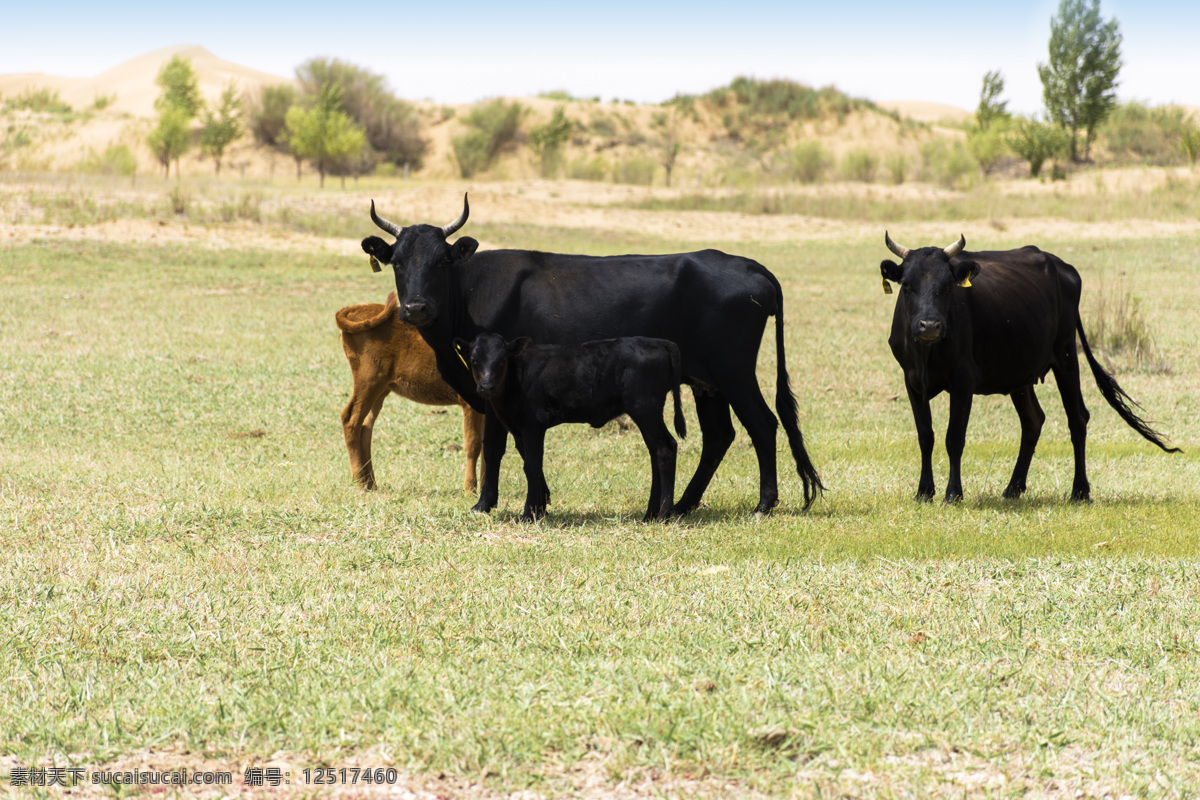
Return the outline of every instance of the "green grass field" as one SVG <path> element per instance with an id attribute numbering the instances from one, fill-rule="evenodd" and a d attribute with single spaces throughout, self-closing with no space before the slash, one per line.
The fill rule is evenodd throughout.
<path id="1" fill-rule="evenodd" d="M 338 417 L 351 388 L 332 313 L 345 304 L 383 300 L 391 276 L 371 274 L 364 256 L 44 241 L 0 250 L 0 637 L 0 753 L 26 763 L 64 755 L 93 766 L 133 752 L 171 748 L 240 763 L 287 749 L 315 764 L 339 762 L 380 746 L 407 772 L 477 778 L 496 791 L 576 792 L 575 766 L 597 763 L 608 784 L 648 777 L 669 793 L 712 790 L 807 796 L 1193 796 L 1200 781 L 1200 369 L 1200 239 L 1037 242 L 1080 268 L 1088 293 L 1119 285 L 1137 296 L 1169 369 L 1164 375 L 1115 360 L 1121 383 L 1185 455 L 1167 456 L 1126 428 L 1084 374 L 1084 395 L 1092 414 L 1088 448 L 1094 503 L 1068 504 L 1073 460 L 1054 380 L 1038 390 L 1048 418 L 1024 500 L 1002 501 L 1020 435 L 1008 398 L 977 398 L 963 464 L 966 501 L 957 507 L 913 503 L 919 455 L 901 378 L 885 343 L 894 298 L 880 292 L 881 241 L 723 247 L 763 261 L 785 284 L 788 362 L 809 450 L 829 489 L 807 514 L 780 434 L 781 507 L 756 521 L 757 466 L 742 430 L 697 514 L 670 526 L 638 523 L 650 487 L 649 460 L 637 432 L 565 426 L 548 435 L 546 464 L 554 500 L 544 523 L 519 524 L 525 486 L 514 450 L 504 464 L 500 506 L 489 518 L 471 514 L 461 487 L 460 417 L 393 398 L 385 405 L 373 444 L 381 491 L 365 494 L 352 485 Z M 694 250 L 692 244 L 521 226 L 513 230 L 473 223 L 471 234 L 543 249 L 602 252 Z M 679 485 L 686 484 L 700 449 L 693 407 L 685 395 L 691 438 L 681 443 Z M 935 477 L 945 487 L 945 398 L 935 401 Z M 974 249 L 1020 246 L 1002 233 L 965 231 Z M 760 378 L 773 405 L 773 339 L 760 353 Z"/>

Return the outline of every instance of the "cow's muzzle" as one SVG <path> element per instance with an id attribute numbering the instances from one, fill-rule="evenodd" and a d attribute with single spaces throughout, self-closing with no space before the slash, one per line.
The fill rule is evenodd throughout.
<path id="1" fill-rule="evenodd" d="M 404 312 L 404 320 L 409 323 L 417 327 L 423 327 L 432 323 L 435 318 L 426 302 L 419 300 L 405 303 L 402 307 Z"/>
<path id="2" fill-rule="evenodd" d="M 926 343 L 931 343 L 939 341 L 942 337 L 943 333 L 943 325 L 941 321 L 920 320 L 917 322 L 914 335 L 917 340 Z"/>

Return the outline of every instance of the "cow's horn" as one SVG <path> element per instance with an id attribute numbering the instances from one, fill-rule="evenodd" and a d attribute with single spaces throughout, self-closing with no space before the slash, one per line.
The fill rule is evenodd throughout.
<path id="1" fill-rule="evenodd" d="M 901 259 L 906 258 L 909 253 L 909 249 L 899 245 L 894 242 L 886 230 L 885 231 L 885 243 L 889 250 Z"/>
<path id="2" fill-rule="evenodd" d="M 960 234 L 959 240 L 953 244 L 945 248 L 944 251 L 947 257 L 951 257 L 955 256 L 963 250 L 966 244 L 964 235 Z"/>
<path id="3" fill-rule="evenodd" d="M 370 215 L 373 222 L 384 231 L 398 238 L 401 234 L 402 229 L 398 226 L 378 216 L 375 210 L 373 199 L 371 202 L 371 210 Z"/>
<path id="4" fill-rule="evenodd" d="M 444 236 L 448 237 L 454 233 L 464 225 L 468 218 L 469 214 L 469 207 L 466 193 L 464 193 L 464 206 L 461 215 L 454 221 L 443 227 L 442 231 Z"/>

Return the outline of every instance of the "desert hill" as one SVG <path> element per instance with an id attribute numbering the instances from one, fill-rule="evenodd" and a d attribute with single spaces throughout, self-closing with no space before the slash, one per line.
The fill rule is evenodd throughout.
<path id="1" fill-rule="evenodd" d="M 240 91 L 252 92 L 265 85 L 289 83 L 291 79 L 269 74 L 220 59 L 199 45 L 178 45 L 153 51 L 131 59 L 90 78 L 68 78 L 35 73 L 0 76 L 0 96 L 11 98 L 30 88 L 47 88 L 58 91 L 63 100 L 76 109 L 85 109 L 93 105 L 98 97 L 116 97 L 108 109 L 136 117 L 155 117 L 154 101 L 162 91 L 155 81 L 161 67 L 175 55 L 190 59 L 197 77 L 200 93 L 207 101 L 215 101 L 231 80 L 235 80 Z"/>

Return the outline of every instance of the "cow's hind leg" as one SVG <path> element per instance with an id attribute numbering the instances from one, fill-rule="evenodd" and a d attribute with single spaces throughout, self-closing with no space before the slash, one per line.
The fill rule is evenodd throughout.
<path id="1" fill-rule="evenodd" d="M 647 522 L 653 519 L 666 520 L 672 516 L 674 509 L 674 491 L 677 445 L 663 421 L 661 409 L 657 413 L 630 415 L 642 434 L 651 458 L 652 482 L 650 497 L 643 521 Z"/>
<path id="2" fill-rule="evenodd" d="M 1090 501 L 1090 485 L 1087 477 L 1086 460 L 1086 447 L 1087 427 L 1090 417 L 1081 393 L 1078 361 L 1073 335 L 1069 345 L 1059 355 L 1059 363 L 1052 367 L 1067 417 L 1074 453 L 1075 468 L 1071 500 L 1076 501 Z"/>
<path id="3" fill-rule="evenodd" d="M 1012 392 L 1011 398 L 1021 423 L 1021 438 L 1019 455 L 1009 483 L 1003 494 L 1007 498 L 1018 498 L 1025 492 L 1028 472 L 1045 418 L 1045 415 L 1036 397 L 1034 386 L 1028 385 Z"/>
<path id="4" fill-rule="evenodd" d="M 674 508 L 674 513 L 678 515 L 687 514 L 697 507 L 716 470 L 736 436 L 730 414 L 730 405 L 723 396 L 708 394 L 699 389 L 694 389 L 697 413 L 702 436 L 702 446 L 699 463 L 694 475 Z"/>
<path id="5" fill-rule="evenodd" d="M 767 514 L 778 502 L 776 447 L 778 421 L 759 390 L 756 379 L 752 377 L 727 394 L 731 407 L 739 420 L 747 430 L 756 452 L 760 474 L 760 500 L 755 510 L 755 514 Z"/>
<path id="6" fill-rule="evenodd" d="M 371 451 L 371 442 L 374 424 L 380 412 L 389 390 L 385 387 L 380 391 L 355 391 L 341 415 L 344 437 L 348 452 L 352 475 L 363 488 L 370 490 L 376 487 Z"/>

